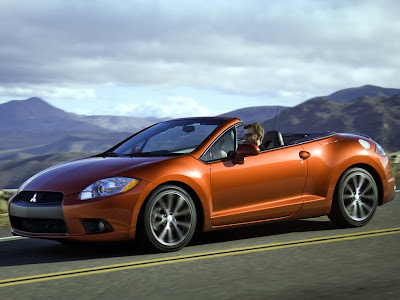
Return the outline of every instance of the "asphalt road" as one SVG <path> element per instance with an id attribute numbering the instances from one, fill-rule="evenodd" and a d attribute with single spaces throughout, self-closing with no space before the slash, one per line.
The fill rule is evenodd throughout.
<path id="1" fill-rule="evenodd" d="M 276 223 L 205 233 L 197 236 L 190 245 L 178 252 L 167 254 L 144 254 L 139 252 L 133 243 L 63 245 L 50 241 L 11 237 L 9 230 L 0 230 L 0 299 L 174 299 L 365 299 L 400 299 L 400 220 L 400 193 L 397 191 L 395 200 L 379 208 L 373 220 L 363 228 L 347 229 L 338 229 L 325 217 L 289 222 Z"/>

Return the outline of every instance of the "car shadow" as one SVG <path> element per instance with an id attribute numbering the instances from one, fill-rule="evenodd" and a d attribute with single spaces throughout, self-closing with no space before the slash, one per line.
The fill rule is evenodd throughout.
<path id="1" fill-rule="evenodd" d="M 93 259 L 127 257 L 149 255 L 151 254 L 143 252 L 134 241 L 128 242 L 86 243 L 81 243 L 61 244 L 55 241 L 36 239 L 18 239 L 14 240 L 6 241 L 0 243 L 0 267 L 61 262 L 92 260 Z M 186 247 L 191 247 L 199 245 L 205 245 L 223 242 L 241 240 L 269 236 L 278 235 L 295 232 L 303 232 L 320 231 L 338 229 L 329 220 L 316 219 L 300 220 L 271 223 L 226 229 L 196 234 L 192 240 Z"/>
<path id="2" fill-rule="evenodd" d="M 201 245 L 221 242 L 225 242 L 238 240 L 255 238 L 268 236 L 279 235 L 296 232 L 307 232 L 339 229 L 339 228 L 330 221 L 326 219 L 319 218 L 317 219 L 309 219 L 266 223 L 255 225 L 250 225 L 241 227 L 217 230 L 212 232 L 198 233 L 188 245 Z"/>

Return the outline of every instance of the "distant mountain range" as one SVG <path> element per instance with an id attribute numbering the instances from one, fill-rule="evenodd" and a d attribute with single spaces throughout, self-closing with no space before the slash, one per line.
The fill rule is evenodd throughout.
<path id="1" fill-rule="evenodd" d="M 51 105 L 39 98 L 34 97 L 24 100 L 14 100 L 0 105 L 0 128 L 6 130 L 14 130 L 33 131 L 37 130 L 41 131 L 74 132 L 97 132 L 101 129 L 107 132 L 119 131 L 120 132 L 134 132 L 164 119 L 155 118 L 151 117 L 145 118 L 121 116 L 104 116 L 100 115 L 92 116 L 80 115 L 66 112 Z"/>
<path id="2" fill-rule="evenodd" d="M 316 97 L 302 103 L 294 107 L 286 109 L 279 114 L 276 121 L 271 119 L 262 122 L 264 128 L 268 130 L 272 127 L 275 121 L 275 128 L 282 132 L 319 132 L 328 131 L 358 133 L 363 133 L 368 135 L 378 142 L 388 151 L 396 151 L 400 150 L 400 89 L 389 89 L 367 85 L 359 88 L 351 88 L 336 92 L 328 96 Z"/>
<path id="3" fill-rule="evenodd" d="M 123 139 L 144 128 L 165 119 L 112 116 L 87 116 L 69 113 L 52 106 L 40 98 L 30 98 L 26 100 L 14 100 L 0 105 L 0 188 L 16 188 L 31 175 L 47 167 L 60 162 L 104 151 Z M 319 132 L 327 130 L 341 132 L 358 132 L 368 134 L 377 141 L 388 151 L 400 151 L 400 89 L 385 88 L 367 85 L 361 87 L 342 90 L 326 96 L 312 98 L 294 107 L 270 106 L 248 107 L 225 113 L 220 116 L 238 117 L 245 123 L 261 122 L 267 132 L 273 127 L 282 132 Z"/>
<path id="4" fill-rule="evenodd" d="M 30 98 L 26 100 L 14 100 L 0 105 L 0 134 L 2 141 L 0 148 L 0 160 L 20 158 L 25 158 L 38 155 L 49 154 L 59 152 L 98 152 L 103 151 L 125 138 L 142 129 L 161 120 L 156 118 L 145 118 L 114 116 L 85 116 L 66 112 L 52 106 L 40 98 Z"/>
<path id="5" fill-rule="evenodd" d="M 388 88 L 384 88 L 371 85 L 367 85 L 360 87 L 341 90 L 324 97 L 316 97 L 316 99 L 325 98 L 333 101 L 342 103 L 352 101 L 362 97 L 368 97 L 372 98 L 387 97 L 393 96 L 399 94 L 400 89 Z"/>
<path id="6" fill-rule="evenodd" d="M 287 109 L 279 114 L 275 123 L 275 129 L 284 132 L 320 132 L 329 131 L 353 133 L 363 133 L 368 135 L 383 146 L 386 151 L 396 151 L 400 150 L 400 93 L 393 96 L 365 97 L 361 97 L 351 101 L 342 103 L 333 101 L 323 97 L 310 100 L 303 103 L 295 107 Z M 273 128 L 274 120 L 270 119 L 261 123 L 266 130 Z"/>

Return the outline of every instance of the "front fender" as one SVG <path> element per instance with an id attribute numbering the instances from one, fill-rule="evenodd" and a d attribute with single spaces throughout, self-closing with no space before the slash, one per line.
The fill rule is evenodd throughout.
<path id="1" fill-rule="evenodd" d="M 210 212 L 212 207 L 211 199 L 210 178 L 210 169 L 209 165 L 205 164 L 190 156 L 183 156 L 175 159 L 168 160 L 158 163 L 135 174 L 139 178 L 144 178 L 149 183 L 143 191 L 140 199 L 136 202 L 132 216 L 132 231 L 135 235 L 137 221 L 139 217 L 140 211 L 144 203 L 149 197 L 154 189 L 163 184 L 180 183 L 191 188 L 196 195 L 201 204 L 204 223 L 204 228 L 207 228 L 211 226 L 211 216 Z"/>

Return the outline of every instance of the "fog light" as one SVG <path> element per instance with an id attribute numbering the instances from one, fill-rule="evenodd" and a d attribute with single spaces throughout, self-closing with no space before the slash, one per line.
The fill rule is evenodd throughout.
<path id="1" fill-rule="evenodd" d="M 84 219 L 86 220 L 82 220 L 82 224 L 87 235 L 88 234 L 105 233 L 113 231 L 113 227 L 106 221 L 101 219 Z"/>
<path id="2" fill-rule="evenodd" d="M 100 232 L 103 232 L 104 231 L 106 226 L 102 220 L 100 221 L 99 221 L 98 225 Z"/>

